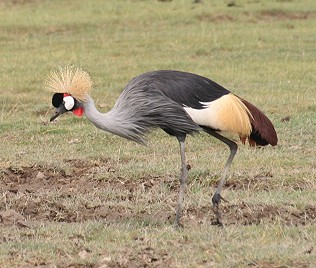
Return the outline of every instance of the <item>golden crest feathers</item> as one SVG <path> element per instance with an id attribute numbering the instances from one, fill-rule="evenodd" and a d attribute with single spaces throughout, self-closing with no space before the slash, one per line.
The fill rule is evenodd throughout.
<path id="1" fill-rule="evenodd" d="M 80 101 L 85 102 L 92 88 L 92 81 L 89 74 L 81 69 L 68 64 L 67 66 L 61 67 L 57 70 L 52 70 L 45 83 L 46 88 L 50 91 L 57 93 L 68 93 L 76 99 Z"/>

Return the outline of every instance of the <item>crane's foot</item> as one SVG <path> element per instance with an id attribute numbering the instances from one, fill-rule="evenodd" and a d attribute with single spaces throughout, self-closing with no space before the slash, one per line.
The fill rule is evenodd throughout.
<path id="1" fill-rule="evenodd" d="M 213 209 L 215 216 L 215 221 L 212 222 L 212 225 L 216 225 L 222 227 L 223 225 L 223 224 L 221 220 L 221 211 L 219 207 L 219 204 L 215 204 L 217 205 L 213 205 Z"/>
<path id="2" fill-rule="evenodd" d="M 176 208 L 176 218 L 174 224 L 175 229 L 179 229 L 183 227 L 183 226 L 180 222 L 182 214 L 182 205 L 178 204 Z"/>
<path id="3" fill-rule="evenodd" d="M 175 230 L 181 230 L 179 229 L 183 228 L 183 226 L 180 222 L 176 221 L 175 220 L 173 227 L 174 225 Z"/>
<path id="4" fill-rule="evenodd" d="M 215 193 L 213 197 L 212 198 L 213 209 L 215 216 L 215 221 L 211 224 L 219 226 L 223 226 L 222 220 L 221 222 L 222 215 L 220 207 L 220 203 L 222 199 L 224 202 L 228 202 L 218 193 Z"/>
<path id="5" fill-rule="evenodd" d="M 180 224 L 181 215 L 180 213 L 179 215 L 177 210 L 176 218 L 174 224 L 175 225 L 173 225 L 176 230 L 181 230 L 179 229 L 183 228 L 183 224 L 181 222 Z"/>

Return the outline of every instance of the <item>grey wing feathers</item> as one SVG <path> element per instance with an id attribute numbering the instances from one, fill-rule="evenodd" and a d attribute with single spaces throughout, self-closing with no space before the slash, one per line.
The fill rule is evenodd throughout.
<path id="1" fill-rule="evenodd" d="M 190 107 L 196 109 L 203 109 L 204 107 L 203 102 L 211 102 L 231 92 L 220 85 L 209 79 L 192 73 L 170 70 L 161 70 L 143 74 L 135 79 L 141 79 L 149 81 L 152 83 L 152 87 L 158 90 L 163 92 L 166 96 L 182 106 Z"/>
<path id="2" fill-rule="evenodd" d="M 182 106 L 164 94 L 163 91 L 158 88 L 154 80 L 150 79 L 146 79 L 142 76 L 138 76 L 131 81 L 130 82 L 119 97 L 111 112 L 113 117 L 124 122 L 124 128 L 129 129 L 130 133 L 127 138 L 128 138 L 140 143 L 144 143 L 144 135 L 152 128 L 161 128 L 169 134 L 176 136 L 181 136 L 195 132 L 200 130 L 200 127 L 191 119 Z"/>

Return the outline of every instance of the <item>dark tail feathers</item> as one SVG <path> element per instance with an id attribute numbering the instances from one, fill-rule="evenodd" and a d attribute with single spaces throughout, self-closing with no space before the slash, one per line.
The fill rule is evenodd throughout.
<path id="1" fill-rule="evenodd" d="M 270 144 L 273 146 L 277 145 L 278 140 L 276 132 L 273 125 L 269 119 L 257 108 L 253 105 L 247 101 L 241 98 L 240 98 L 242 102 L 243 102 L 250 112 L 252 116 L 252 118 L 250 115 L 250 120 L 252 127 L 252 131 L 249 137 L 248 138 L 249 144 L 252 146 L 258 145 L 260 146 L 264 146 Z M 241 140 L 245 143 L 245 138 Z"/>

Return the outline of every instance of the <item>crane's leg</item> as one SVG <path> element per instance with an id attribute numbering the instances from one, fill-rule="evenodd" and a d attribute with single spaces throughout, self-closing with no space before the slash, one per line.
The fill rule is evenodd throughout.
<path id="1" fill-rule="evenodd" d="M 222 226 L 223 225 L 221 221 L 221 212 L 219 207 L 221 200 L 226 200 L 221 196 L 221 192 L 226 180 L 226 175 L 227 177 L 228 172 L 238 148 L 237 144 L 231 140 L 221 135 L 213 130 L 208 128 L 204 128 L 205 132 L 206 132 L 216 138 L 228 145 L 230 149 L 230 154 L 227 160 L 223 170 L 222 175 L 217 187 L 214 195 L 212 198 L 213 209 L 216 217 L 216 222 L 214 223 L 220 226 Z"/>
<path id="2" fill-rule="evenodd" d="M 180 219 L 182 215 L 183 204 L 186 190 L 186 183 L 188 175 L 188 171 L 186 163 L 185 154 L 185 140 L 186 136 L 180 136 L 182 137 L 177 137 L 178 140 L 180 145 L 181 163 L 181 173 L 179 181 L 180 181 L 179 196 L 178 203 L 176 209 L 176 218 L 175 225 L 180 228 Z"/>

